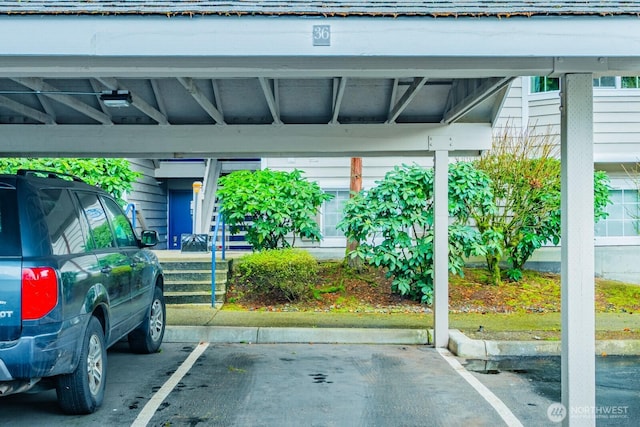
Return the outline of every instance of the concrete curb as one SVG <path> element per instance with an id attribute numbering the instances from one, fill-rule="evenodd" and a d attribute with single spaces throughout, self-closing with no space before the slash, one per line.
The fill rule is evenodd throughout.
<path id="1" fill-rule="evenodd" d="M 270 344 L 283 343 L 351 344 L 432 345 L 432 330 L 420 329 L 345 328 L 307 328 L 263 327 L 203 326 L 167 326 L 164 337 L 164 342 L 256 343 Z M 449 350 L 459 357 L 470 359 L 487 359 L 499 357 L 556 356 L 561 355 L 561 341 L 511 341 L 477 340 L 471 339 L 458 330 L 449 330 Z M 617 355 L 640 355 L 640 340 L 608 340 L 596 342 L 596 354 Z"/>
<path id="2" fill-rule="evenodd" d="M 213 326 L 168 326 L 165 331 L 164 342 L 200 342 L 223 343 L 319 343 L 358 344 L 390 344 L 413 345 L 425 345 L 431 343 L 429 331 L 422 329 L 336 328 L 288 328 L 266 327 L 235 327 Z"/>
<path id="3" fill-rule="evenodd" d="M 561 356 L 561 341 L 510 341 L 476 340 L 470 339 L 458 330 L 449 330 L 449 347 L 450 351 L 460 357 L 471 359 L 486 359 L 494 357 L 542 356 Z M 617 355 L 640 355 L 640 340 L 607 340 L 596 342 L 596 354 Z"/>

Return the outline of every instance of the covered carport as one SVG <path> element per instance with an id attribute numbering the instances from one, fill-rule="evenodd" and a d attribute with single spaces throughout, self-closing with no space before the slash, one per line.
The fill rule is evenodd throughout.
<path id="1" fill-rule="evenodd" d="M 566 417 L 569 425 L 595 425 L 595 416 L 584 419 L 585 408 L 595 408 L 592 75 L 640 75 L 640 2 L 522 2 L 474 1 L 438 2 L 270 1 L 255 2 L 177 1 L 152 2 L 140 1 L 13 1 L 0 4 L 0 156 L 138 157 L 159 159 L 300 156 L 435 156 L 436 182 L 435 346 L 448 346 L 447 271 L 447 164 L 450 156 L 476 155 L 490 146 L 492 126 L 513 76 L 544 75 L 562 77 L 562 358 L 562 404 L 582 417 Z"/>

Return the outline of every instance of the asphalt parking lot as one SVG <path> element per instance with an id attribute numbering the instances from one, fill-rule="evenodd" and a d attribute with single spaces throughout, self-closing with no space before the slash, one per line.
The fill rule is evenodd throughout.
<path id="1" fill-rule="evenodd" d="M 165 343 L 160 353 L 144 356 L 131 354 L 126 345 L 118 345 L 108 352 L 109 369 L 105 402 L 97 413 L 86 416 L 65 416 L 58 411 L 53 391 L 32 395 L 14 395 L 0 399 L 3 424 L 15 426 L 124 426 L 412 426 L 441 426 L 554 425 L 547 415 L 547 408 L 559 398 L 559 370 L 554 370 L 552 361 L 536 362 L 536 369 L 502 365 L 468 364 L 469 370 L 462 367 L 458 358 L 426 346 L 391 345 L 298 344 L 196 344 Z M 626 418 L 598 418 L 598 425 L 635 425 L 640 416 L 637 376 L 639 363 L 637 358 L 624 365 L 613 364 L 604 371 L 602 362 L 598 364 L 599 380 L 610 379 L 614 383 L 603 383 L 604 389 L 617 389 L 608 401 L 599 404 L 626 408 Z"/>

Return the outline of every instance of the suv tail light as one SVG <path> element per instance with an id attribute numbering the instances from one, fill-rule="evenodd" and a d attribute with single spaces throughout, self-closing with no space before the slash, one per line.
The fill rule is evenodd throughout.
<path id="1" fill-rule="evenodd" d="M 22 268 L 22 297 L 21 312 L 22 320 L 35 320 L 43 317 L 51 311 L 58 303 L 58 281 L 55 270 L 49 267 L 38 267 L 34 268 Z"/>

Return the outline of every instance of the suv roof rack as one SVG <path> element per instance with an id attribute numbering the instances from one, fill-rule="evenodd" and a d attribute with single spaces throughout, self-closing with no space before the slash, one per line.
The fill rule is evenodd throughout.
<path id="1" fill-rule="evenodd" d="M 42 170 L 22 169 L 17 170 L 17 175 L 22 176 L 33 176 L 51 178 L 71 180 L 77 182 L 86 182 L 78 177 L 73 175 L 52 171 Z"/>

